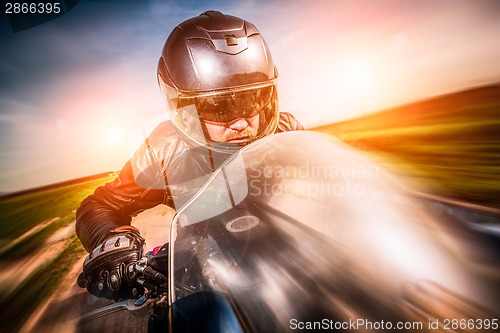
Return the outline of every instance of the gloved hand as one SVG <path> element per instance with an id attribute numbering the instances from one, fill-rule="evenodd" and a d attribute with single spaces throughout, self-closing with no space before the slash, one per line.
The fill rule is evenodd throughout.
<path id="1" fill-rule="evenodd" d="M 143 256 L 145 241 L 140 235 L 138 230 L 131 226 L 127 226 L 116 229 L 97 247 L 86 258 L 83 265 L 83 271 L 78 278 L 78 286 L 85 288 L 92 294 L 96 296 L 114 300 L 136 298 L 143 294 L 144 290 L 142 286 L 138 284 L 136 280 L 138 273 L 134 268 L 134 264 Z"/>

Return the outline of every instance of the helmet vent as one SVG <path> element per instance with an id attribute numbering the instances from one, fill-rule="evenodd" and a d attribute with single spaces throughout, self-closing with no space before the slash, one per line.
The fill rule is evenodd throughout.
<path id="1" fill-rule="evenodd" d="M 233 35 L 226 35 L 225 38 L 227 46 L 236 46 L 238 45 L 238 41 L 236 37 Z"/>
<path id="2" fill-rule="evenodd" d="M 244 30 L 240 30 L 241 37 L 235 37 L 239 34 L 222 34 L 218 31 L 212 31 L 204 30 L 209 36 L 214 46 L 217 51 L 233 55 L 241 52 L 248 48 L 248 38 L 244 34 Z"/>

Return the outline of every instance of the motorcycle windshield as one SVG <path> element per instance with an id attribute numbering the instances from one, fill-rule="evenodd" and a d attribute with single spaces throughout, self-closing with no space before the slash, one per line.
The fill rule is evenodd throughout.
<path id="1" fill-rule="evenodd" d="M 370 159 L 336 139 L 316 132 L 300 131 L 273 135 L 247 146 L 222 165 L 200 192 L 178 211 L 172 223 L 170 251 L 170 304 L 197 293 L 209 291 L 221 294 L 228 300 L 243 326 L 250 331 L 273 332 L 310 327 L 314 323 L 322 328 L 338 328 L 354 320 L 358 331 L 369 331 L 368 323 L 408 321 L 421 322 L 425 325 L 441 311 L 441 315 L 463 313 L 477 316 L 484 305 L 497 311 L 498 290 L 491 294 L 491 283 L 485 283 L 465 262 L 448 234 L 444 233 L 439 222 L 429 216 L 406 193 L 405 187 Z"/>

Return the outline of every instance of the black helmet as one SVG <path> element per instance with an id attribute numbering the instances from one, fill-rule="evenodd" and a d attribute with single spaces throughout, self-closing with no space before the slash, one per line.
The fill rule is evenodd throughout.
<path id="1" fill-rule="evenodd" d="M 193 144 L 207 146 L 218 151 L 231 152 L 243 145 L 274 132 L 279 120 L 277 96 L 277 71 L 266 43 L 254 25 L 242 19 L 215 11 L 209 11 L 186 21 L 177 26 L 171 33 L 164 46 L 158 65 L 158 82 L 165 98 L 171 121 L 179 132 Z M 259 114 L 257 135 L 248 141 L 234 145 L 214 141 L 209 137 L 204 120 L 219 123 L 226 123 L 239 118 L 254 117 Z"/>

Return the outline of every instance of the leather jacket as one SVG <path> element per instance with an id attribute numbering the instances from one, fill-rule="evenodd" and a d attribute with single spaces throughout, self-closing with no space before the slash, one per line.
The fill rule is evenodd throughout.
<path id="1" fill-rule="evenodd" d="M 226 160 L 230 155 L 214 152 L 204 147 L 191 147 L 179 136 L 171 122 L 167 121 L 156 127 L 130 160 L 125 165 L 115 180 L 97 188 L 93 194 L 83 200 L 76 213 L 76 232 L 86 250 L 90 253 L 113 229 L 130 224 L 132 217 L 147 209 L 152 208 L 160 204 L 164 204 L 174 208 L 179 207 L 198 191 L 222 162 Z M 280 113 L 279 123 L 276 132 L 282 132 L 303 129 L 302 125 L 289 113 Z"/>

